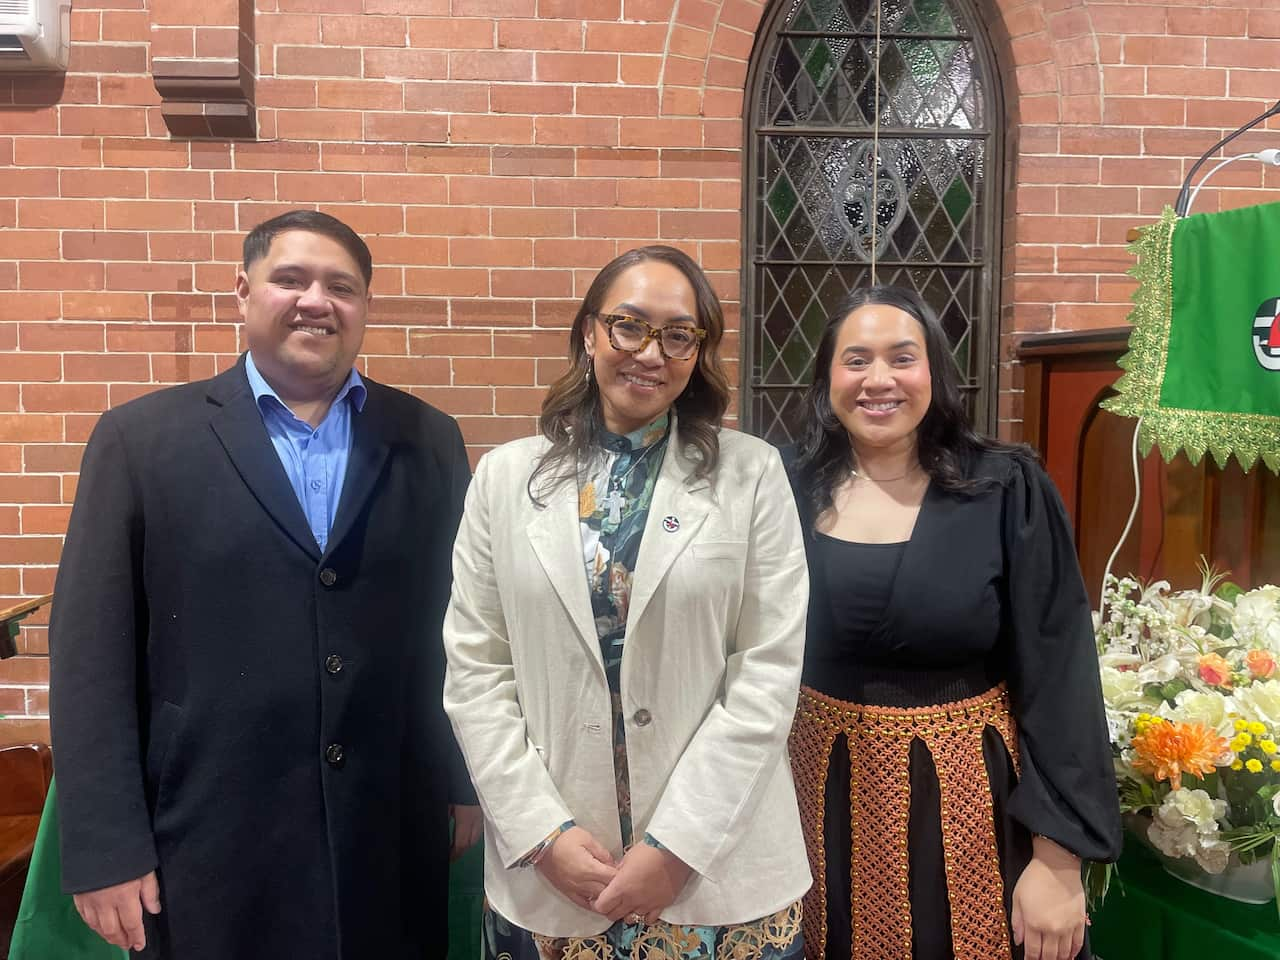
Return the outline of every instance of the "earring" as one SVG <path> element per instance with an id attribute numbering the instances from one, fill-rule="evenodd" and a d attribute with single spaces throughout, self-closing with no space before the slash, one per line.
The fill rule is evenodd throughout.
<path id="1" fill-rule="evenodd" d="M 592 358 L 588 355 L 588 361 L 584 375 L 584 383 L 589 386 L 592 382 L 593 378 L 593 363 Z"/>

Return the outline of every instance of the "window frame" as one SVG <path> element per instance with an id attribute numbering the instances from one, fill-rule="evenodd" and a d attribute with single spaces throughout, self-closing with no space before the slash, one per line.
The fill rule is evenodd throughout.
<path id="1" fill-rule="evenodd" d="M 973 426 L 981 432 L 995 436 L 998 429 L 1000 347 L 1006 195 L 1013 166 L 1005 152 L 1008 119 L 1003 78 L 981 0 L 944 0 L 973 46 L 974 58 L 983 81 L 985 126 L 974 131 L 922 126 L 909 137 L 900 136 L 896 127 L 894 139 L 953 139 L 956 132 L 971 140 L 985 137 L 984 164 L 985 193 L 979 212 L 981 222 L 978 229 L 983 243 L 983 265 L 977 272 L 979 309 L 971 319 L 969 349 L 977 355 L 971 362 L 973 385 L 962 392 L 972 394 Z M 743 225 L 740 286 L 739 421 L 744 431 L 760 434 L 754 407 L 758 390 L 801 391 L 803 387 L 770 387 L 755 383 L 756 343 L 764 319 L 756 292 L 763 256 L 757 254 L 765 197 L 761 168 L 766 157 L 765 136 L 815 136 L 870 140 L 871 128 L 824 126 L 769 127 L 759 120 L 769 74 L 785 23 L 798 0 L 771 0 L 759 24 L 748 67 L 744 101 L 744 175 L 742 185 Z M 856 265 L 861 261 L 831 261 Z M 839 36 L 835 31 L 815 35 Z M 942 266 L 920 264 L 933 270 Z"/>

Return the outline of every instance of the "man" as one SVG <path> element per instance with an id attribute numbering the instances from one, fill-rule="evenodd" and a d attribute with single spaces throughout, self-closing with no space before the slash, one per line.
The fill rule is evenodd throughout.
<path id="1" fill-rule="evenodd" d="M 366 244 L 346 224 L 324 214 L 297 210 L 260 224 L 246 237 L 236 292 L 249 350 L 233 368 L 210 380 L 163 390 L 105 413 L 89 441 L 57 583 L 51 635 L 53 732 L 65 885 L 88 924 L 113 943 L 174 960 L 444 957 L 446 933 L 449 804 L 476 803 L 441 707 L 443 675 L 441 624 L 449 592 L 451 547 L 469 474 L 456 422 L 414 398 L 359 376 L 353 366 L 365 330 L 372 265 Z M 478 807 L 456 806 L 455 853 L 479 833 Z"/>

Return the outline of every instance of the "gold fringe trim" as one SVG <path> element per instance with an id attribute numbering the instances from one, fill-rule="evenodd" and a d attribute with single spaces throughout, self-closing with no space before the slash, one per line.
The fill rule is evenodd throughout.
<path id="1" fill-rule="evenodd" d="M 1134 307 L 1129 316 L 1132 327 L 1127 351 L 1117 363 L 1125 371 L 1114 385 L 1118 395 L 1102 401 L 1101 408 L 1119 415 L 1142 418 L 1138 438 L 1144 456 L 1156 445 L 1167 463 L 1181 450 L 1196 465 L 1208 451 L 1220 467 L 1225 467 L 1233 454 L 1246 472 L 1260 459 L 1274 472 L 1280 473 L 1280 418 L 1268 415 L 1182 409 L 1162 405 L 1160 396 L 1165 377 L 1173 309 L 1173 279 L 1172 256 L 1173 237 L 1180 218 L 1166 205 L 1158 222 L 1140 230 L 1139 238 L 1127 246 L 1138 262 L 1127 272 L 1140 283 L 1133 296 Z"/>

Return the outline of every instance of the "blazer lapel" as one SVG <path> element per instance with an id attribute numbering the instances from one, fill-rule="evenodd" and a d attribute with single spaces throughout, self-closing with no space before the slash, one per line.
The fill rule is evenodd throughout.
<path id="1" fill-rule="evenodd" d="M 327 543 L 326 555 L 334 550 L 348 533 L 372 492 L 389 454 L 390 443 L 386 435 L 386 420 L 380 413 L 377 386 L 366 379 L 366 400 L 363 412 L 352 411 L 352 442 L 341 496 Z M 431 496 L 431 491 L 420 491 L 423 498 Z"/>
<path id="2" fill-rule="evenodd" d="M 320 556 L 319 549 L 268 435 L 247 380 L 242 357 L 236 366 L 210 381 L 208 393 L 210 401 L 218 407 L 210 421 L 211 426 L 239 474 L 267 513 L 293 541 L 317 562 Z"/>
<path id="3" fill-rule="evenodd" d="M 673 425 L 668 447 L 655 487 L 636 564 L 627 621 L 627 635 L 631 635 L 649 603 L 677 557 L 693 542 L 712 505 L 710 485 L 706 480 L 692 480 L 696 464 L 684 455 L 678 432 L 677 425 Z"/>
<path id="4" fill-rule="evenodd" d="M 603 675 L 604 667 L 590 601 L 579 523 L 577 483 L 562 482 L 549 494 L 546 504 L 528 525 L 526 531 L 532 548 L 560 601 Z"/>

